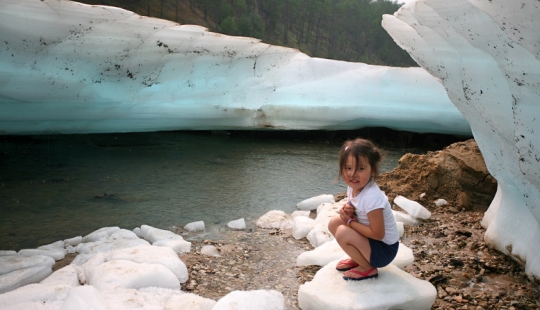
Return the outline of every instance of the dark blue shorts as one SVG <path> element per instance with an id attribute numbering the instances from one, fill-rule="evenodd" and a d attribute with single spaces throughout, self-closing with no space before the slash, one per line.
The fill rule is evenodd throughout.
<path id="1" fill-rule="evenodd" d="M 399 241 L 391 245 L 389 245 L 381 241 L 376 240 L 368 238 L 371 248 L 370 265 L 378 268 L 386 266 L 391 263 L 396 256 L 398 251 L 399 245 Z"/>

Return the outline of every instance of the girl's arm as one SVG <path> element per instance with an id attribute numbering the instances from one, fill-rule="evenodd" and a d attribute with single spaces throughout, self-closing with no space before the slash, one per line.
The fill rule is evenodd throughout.
<path id="1" fill-rule="evenodd" d="M 350 221 L 350 227 L 359 233 L 369 238 L 376 240 L 382 240 L 385 235 L 385 227 L 384 223 L 383 208 L 379 209 L 375 209 L 367 214 L 370 224 L 370 226 L 365 225 L 355 221 Z"/>

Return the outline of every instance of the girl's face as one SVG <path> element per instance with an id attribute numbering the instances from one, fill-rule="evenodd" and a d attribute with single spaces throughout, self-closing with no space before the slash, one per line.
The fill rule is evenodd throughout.
<path id="1" fill-rule="evenodd" d="M 359 157 L 359 162 L 356 162 L 355 157 L 351 154 L 349 154 L 344 168 L 342 172 L 342 176 L 346 184 L 353 189 L 353 196 L 357 196 L 360 192 L 367 184 L 374 175 L 374 172 L 369 164 L 368 160 L 363 156 Z"/>

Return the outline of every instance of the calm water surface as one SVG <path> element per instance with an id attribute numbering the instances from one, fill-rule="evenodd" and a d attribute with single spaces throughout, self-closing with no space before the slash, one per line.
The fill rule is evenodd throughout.
<path id="1" fill-rule="evenodd" d="M 0 209 L 0 250 L 15 250 L 34 247 L 77 236 L 83 236 L 101 227 L 116 226 L 130 230 L 145 224 L 163 229 L 173 226 L 181 227 L 190 222 L 203 220 L 206 225 L 206 232 L 196 237 L 210 238 L 219 236 L 229 221 L 244 218 L 248 227 L 253 227 L 256 219 L 270 210 L 281 210 L 290 213 L 296 210 L 296 204 L 304 199 L 321 194 L 333 194 L 345 191 L 344 182 L 335 182 L 337 174 L 337 154 L 341 143 L 314 143 L 285 140 L 222 136 L 209 134 L 178 132 L 88 135 L 55 135 L 9 138 L 0 143 Z M 381 172 L 392 170 L 401 156 L 410 150 L 389 150 Z"/>

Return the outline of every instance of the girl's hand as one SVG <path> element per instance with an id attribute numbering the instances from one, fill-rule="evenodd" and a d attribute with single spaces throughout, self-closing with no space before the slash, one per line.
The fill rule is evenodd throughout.
<path id="1" fill-rule="evenodd" d="M 341 219 L 345 222 L 347 222 L 349 219 L 354 217 L 354 207 L 351 205 L 347 203 L 340 209 L 340 215 Z"/>

